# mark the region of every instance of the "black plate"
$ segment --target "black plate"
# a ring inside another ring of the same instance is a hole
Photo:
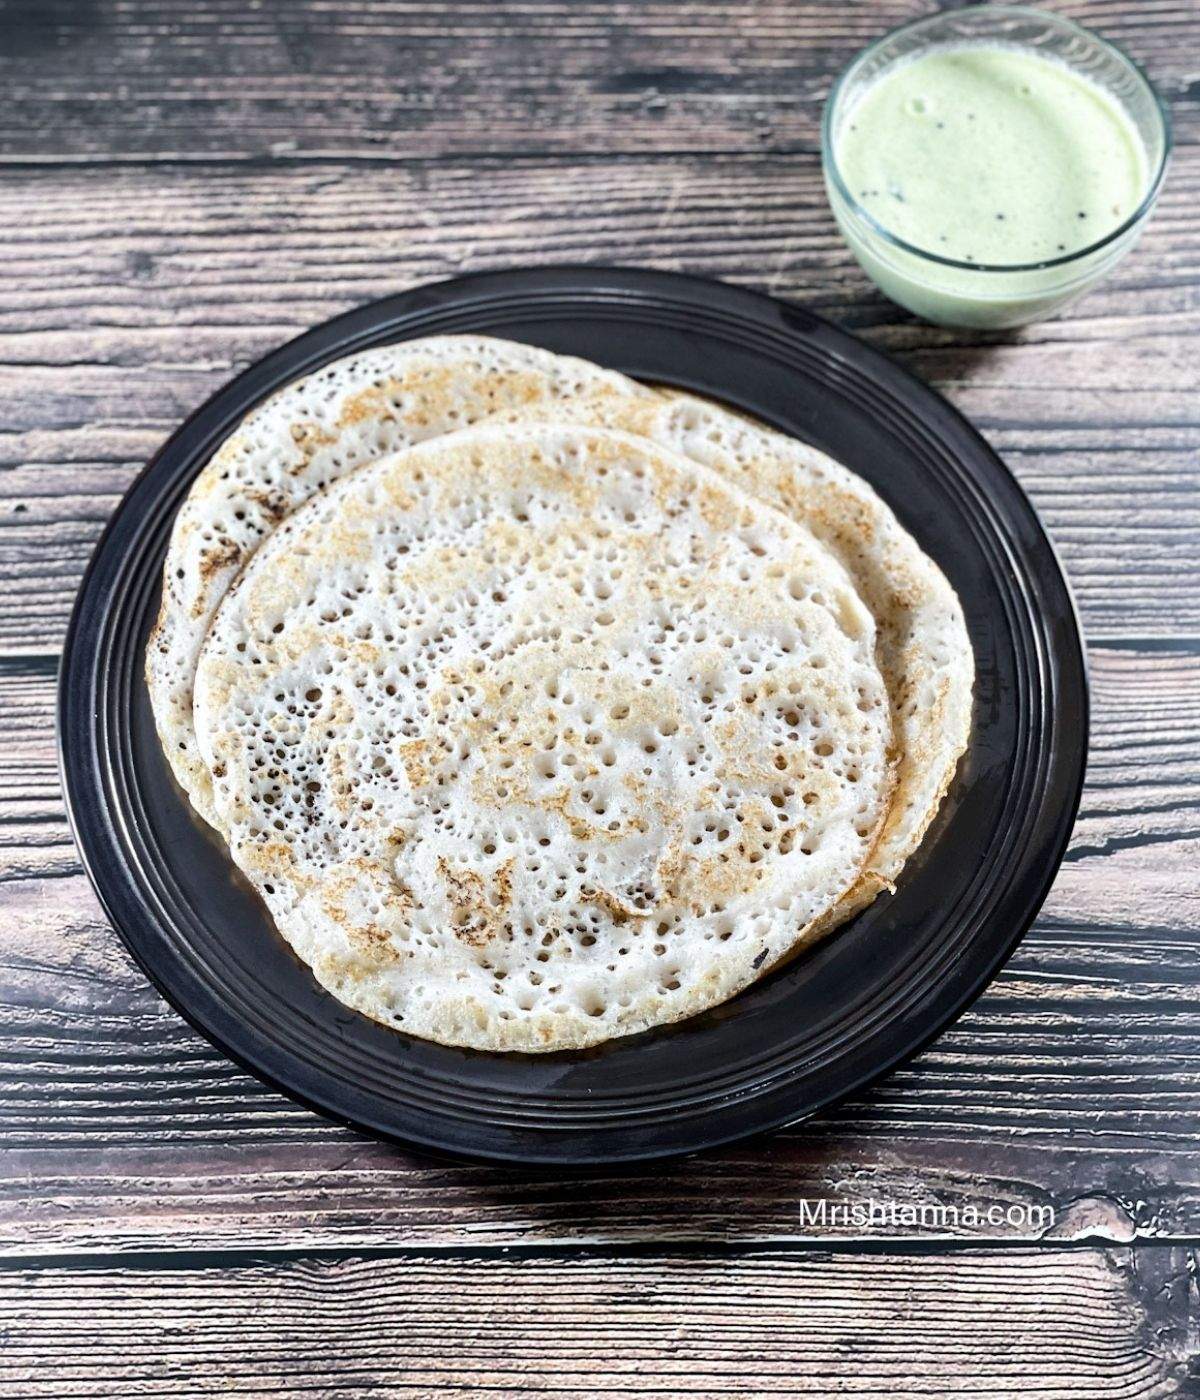
[[[1081,642],[1068,587],[1032,507],[1004,466],[960,414],[881,354],[800,308],[710,281],[634,270],[562,268],[465,277],[389,298],[336,319],[284,346],[224,388],[181,427],[130,489],[98,545],[80,590],[62,661],[59,703],[60,753],[70,815],[87,870],[112,921],[153,983],[197,1029],[252,1072],[335,1119],[426,1149],[508,1161],[584,1164],[683,1153],[796,1120],[862,1087],[930,1040],[985,987],[1031,922],[1056,872],[1076,813],[1087,745],[1087,687]],[[443,1047],[394,1033],[338,1005],[291,954],[211,833],[192,816],[159,751],[141,674],[144,644],[158,605],[159,575],[172,518],[193,476],[234,424],[263,396],[330,360],[371,345],[438,332],[486,332],[584,356],[615,369],[717,396],[825,449],[871,482],[948,575],[965,606],[978,672],[973,738],[944,808],[897,891],[803,957],[709,1014],[582,1053],[509,1057]]]

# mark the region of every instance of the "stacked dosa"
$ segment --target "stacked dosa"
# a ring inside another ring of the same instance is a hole
[[[197,810],[223,834],[293,947],[339,1000],[414,1035],[491,1050],[575,1048],[676,1019],[720,1002],[894,885],[939,807],[969,735],[974,663],[961,609],[949,583],[867,483],[812,448],[700,397],[650,388],[588,363],[485,337],[442,337],[362,353],[285,388],[238,429],[197,480],[176,522],[146,671],[163,747]]]

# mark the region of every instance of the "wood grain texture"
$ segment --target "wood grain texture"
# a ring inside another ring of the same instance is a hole
[[[168,1397],[385,1394],[406,1400],[516,1392],[561,1400],[578,1395],[683,1397],[766,1396],[969,1396],[981,1400],[1037,1396],[1066,1400],[1152,1400],[1184,1393],[1182,1300],[1143,1314],[1136,1262],[1120,1252],[965,1252],[940,1258],[896,1256],[754,1254],[626,1258],[398,1258],[215,1262],[199,1271],[156,1260],[153,1269],[72,1268],[0,1274],[0,1395],[28,1400],[106,1400],[115,1395]],[[1182,1256],[1157,1271],[1177,1289],[1194,1289]]]
[[[820,107],[834,72],[868,39],[931,1],[642,0],[425,0],[0,0],[0,1338],[0,1397],[485,1393],[719,1395],[1167,1396],[1195,1391],[1199,1329],[1200,1142],[1200,396],[1200,18],[1192,0],[1056,0],[1050,7],[1101,28],[1144,62],[1171,103],[1179,149],[1156,220],[1114,277],[1057,321],[992,338],[916,325],[872,290],[836,235],[816,161]],[[371,298],[462,271],[566,261],[633,263],[711,275],[799,300],[894,353],[969,414],[1029,489],[1062,551],[1092,644],[1094,723],[1089,780],[1070,853],[1040,920],[986,996],[933,1047],[871,1091],[795,1130],[679,1163],[579,1178],[432,1163],[328,1124],[243,1075],[190,1031],[150,988],[106,925],[71,845],[58,788],[52,733],[55,663],[81,569],[119,495],[179,420],[238,369],[311,324]],[[905,1228],[836,1215],[874,1200],[931,1213]]]
[[[866,42],[898,23],[936,9],[928,0],[885,0],[839,5],[783,0],[725,0],[699,5],[670,0],[522,0],[518,4],[476,0],[452,5],[395,0],[344,0],[337,5],[286,0],[130,3],[126,0],[9,0],[0,37],[0,153],[27,159],[239,159],[286,155],[380,159],[557,153],[724,152],[816,151],[821,104],[833,77]],[[1175,105],[1184,137],[1195,138],[1196,76],[1179,47],[1181,29],[1195,19],[1191,0],[1133,0],[1060,3],[1046,6],[1094,24],[1146,63]]]

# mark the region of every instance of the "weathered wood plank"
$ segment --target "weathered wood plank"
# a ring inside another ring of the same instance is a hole
[[[100,362],[115,374],[166,360],[204,375],[260,354],[280,335],[303,329],[355,303],[464,270],[569,261],[628,261],[738,280],[805,299],[856,327],[901,322],[890,336],[903,349],[970,348],[975,354],[960,370],[1014,362],[1037,346],[1048,389],[1071,384],[1051,351],[1067,342],[1118,342],[1132,336],[1179,368],[1182,336],[1196,325],[1195,273],[1200,237],[1193,214],[1200,183],[1200,152],[1181,151],[1144,239],[1118,272],[1062,318],[1004,338],[923,326],[874,293],[842,242],[829,210],[819,172],[808,157],[665,157],[652,151],[621,160],[422,161],[384,168],[349,164],[36,170],[9,169],[0,192],[0,222],[7,230],[0,257],[5,284],[0,329],[34,337],[7,343],[3,361],[33,369]],[[1097,389],[1129,386],[1119,366],[1093,361]],[[1016,348],[1008,357],[991,352],[995,343]]]
[[[65,1251],[108,1256],[166,1249],[253,1250],[387,1247],[399,1240],[424,1247],[453,1248],[559,1243],[620,1246],[669,1241],[698,1242],[925,1238],[929,1240],[1162,1239],[1182,1234],[1172,1226],[1196,1208],[1197,1183],[1175,1183],[1147,1203],[1096,1189],[1082,1193],[1042,1155],[1017,1149],[1001,1179],[963,1164],[978,1154],[916,1147],[911,1134],[857,1141],[851,1128],[832,1125],[645,1171],[590,1175],[586,1182],[491,1168],[435,1165],[329,1127],[277,1143],[234,1135],[249,1116],[244,1107],[224,1120],[228,1135],[220,1142],[171,1145],[149,1137],[134,1150],[129,1146],[5,1151],[0,1246],[8,1256],[36,1260]],[[1129,1164],[1115,1163],[1090,1174],[1096,1179]]]
[[[1041,920],[990,992],[926,1054],[866,1095],[782,1137],[645,1174],[625,1173],[592,1181],[585,1190],[547,1175],[436,1167],[327,1125],[241,1074],[190,1032],[159,999],[125,955],[84,883],[62,814],[52,749],[53,659],[11,658],[0,664],[0,886],[7,933],[0,954],[0,1173],[0,1249],[15,1251],[324,1246],[413,1240],[433,1244],[894,1235],[894,1226],[828,1214],[876,1198],[911,1206],[1018,1207],[984,1228],[993,1237],[1039,1238],[1050,1226],[1027,1208],[1053,1207],[1065,1234],[1098,1229],[1116,1238],[1195,1234],[1200,1220],[1200,1102],[1200,953],[1193,936],[1200,912],[1194,873],[1200,758],[1200,651],[1120,646],[1094,652],[1095,721],[1092,766],[1074,846]],[[981,1227],[953,1220],[930,1223],[925,1233],[979,1236]]]
[[[0,1246],[14,1252],[164,1248],[174,1243],[227,1248],[389,1242],[397,1238],[437,1243],[678,1238],[889,1237],[896,1222],[807,1215],[803,1200],[859,1205],[872,1198],[907,1204],[1019,1208],[985,1223],[931,1219],[924,1227],[932,1235],[1040,1238],[1051,1224],[1027,1208],[1050,1206],[1067,1236],[1097,1228],[1115,1238],[1194,1235],[1200,1215],[1195,1087],[1200,1071],[1196,954],[1186,938],[1100,928],[1083,934],[1044,920],[985,997],[919,1059],[832,1113],[769,1141],[642,1173],[610,1174],[582,1184],[543,1174],[433,1166],[325,1124],[237,1071],[184,1027],[130,966],[79,883],[28,884],[12,902],[3,994],[7,1035],[0,1060]],[[1072,1205],[1094,1197],[1095,1222]]]
[[[518,1391],[551,1399],[585,1394],[670,1397],[775,1396],[968,1396],[981,1400],[1034,1396],[1145,1399],[1179,1394],[1188,1352],[1182,1302],[1144,1301],[1145,1280],[1126,1251],[978,1251],[943,1257],[761,1254],[634,1258],[421,1258],[302,1260],[273,1265],[218,1263],[198,1271],[169,1265],[131,1272],[103,1267],[0,1275],[0,1396],[107,1400],[114,1394],[173,1397],[294,1395],[427,1397]],[[1183,1254],[1154,1270],[1154,1281],[1195,1293]]]
[[[783,0],[725,0],[704,4],[531,0],[521,3],[307,3],[212,0],[200,7],[172,0],[135,4],[104,0],[89,5],[10,3],[0,13],[0,156],[55,161],[65,157],[144,158],[239,158],[293,154],[389,158],[529,152],[816,151],[821,104],[834,76],[864,44],[895,24],[937,8],[926,0],[836,6]],[[1195,139],[1198,107],[1191,56],[1180,42],[1181,26],[1195,19],[1189,0],[1144,0],[1137,4],[1060,2],[1047,6],[1095,25],[1144,62],[1173,104],[1181,138]]]
[[[857,328],[939,385],[980,425],[1028,486],[1060,545],[1093,634],[1200,635],[1200,597],[1187,541],[1200,531],[1195,477],[1200,371],[1188,347],[1200,329],[1200,241],[1192,215],[1200,189],[1200,159],[1183,163],[1143,244],[1112,280],[1066,317],[984,347],[967,334],[916,326],[868,288],[835,232],[814,172],[783,160],[407,167],[403,171],[336,168],[313,170],[23,172],[0,183],[0,226],[12,231],[0,246],[0,648],[37,652],[55,647],[91,546],[132,475],[181,418],[240,367],[309,325],[371,297],[465,269],[576,259],[625,260],[713,275],[792,296]]]

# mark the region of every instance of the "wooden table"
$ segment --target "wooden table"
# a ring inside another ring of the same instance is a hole
[[[1133,1396],[1200,1395],[1200,1002],[1200,474],[1200,14],[1193,0],[1109,0],[1053,6],[1102,29],[1145,64],[1172,105],[1179,148],[1161,206],[1141,246],[1108,283],[1058,320],[1004,338],[920,326],[874,293],[837,236],[821,190],[816,129],[830,78],[868,38],[928,4],[543,0],[453,4],[354,0],[0,0],[0,916],[2,923],[0,1395],[33,1397],[484,1394]],[[313,323],[379,295],[466,270],[561,262],[631,262],[710,275],[796,299],[893,353],[960,405],[1003,455],[1042,511],[1075,586],[1090,645],[1095,707],[1090,775],[1071,851],[1037,925],[987,995],[927,1052],[869,1092],[791,1132],[657,1169],[570,1180],[520,1171],[434,1165],[328,1124],[238,1072],[168,1009],[133,966],[98,910],[65,824],[54,753],[54,674],[65,623],[87,555],[126,485],[174,425],[237,369]],[[818,1207],[866,1202],[998,1210],[992,1223],[860,1227]]]

